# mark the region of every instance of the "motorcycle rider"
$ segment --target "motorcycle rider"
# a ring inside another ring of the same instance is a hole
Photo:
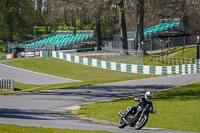
[[[151,101],[151,100],[153,96],[152,92],[148,91],[147,91],[144,96],[145,97],[139,98],[135,98],[134,100],[139,102],[140,103],[136,106],[129,106],[127,111],[123,114],[124,119],[129,113],[134,111],[134,116],[136,114],[137,110],[137,109],[139,106],[143,108],[144,107],[148,104],[152,107],[152,110],[150,112],[154,114],[157,112],[154,110],[153,109],[153,105]]]

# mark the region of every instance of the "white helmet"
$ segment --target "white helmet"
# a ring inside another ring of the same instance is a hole
[[[145,99],[149,102],[150,102],[153,96],[153,94],[149,91],[145,93]]]

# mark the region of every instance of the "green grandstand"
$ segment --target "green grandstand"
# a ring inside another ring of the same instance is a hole
[[[145,37],[150,36],[154,35],[152,34],[157,34],[163,32],[172,30],[177,29],[179,28],[180,24],[180,22],[176,22],[172,23],[161,23],[157,25],[149,27],[149,28],[144,29],[144,35]],[[134,36],[135,38],[136,36],[136,31],[133,32]]]
[[[93,37],[93,33],[81,33],[74,35],[70,33],[71,34],[66,34],[62,33],[60,34],[56,34],[45,38],[39,39],[38,39],[35,41],[30,41],[19,45],[19,48],[28,49],[32,49],[45,48],[43,47],[48,48],[56,48],[54,47],[61,48],[70,47],[74,44],[77,44],[83,41],[87,41],[92,39]]]

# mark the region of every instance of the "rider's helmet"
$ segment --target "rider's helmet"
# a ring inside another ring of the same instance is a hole
[[[153,96],[152,92],[149,91],[145,93],[145,100],[149,102],[150,102]]]

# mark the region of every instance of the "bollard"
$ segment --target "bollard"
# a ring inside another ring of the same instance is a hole
[[[94,117],[94,112],[92,112],[91,117]]]

